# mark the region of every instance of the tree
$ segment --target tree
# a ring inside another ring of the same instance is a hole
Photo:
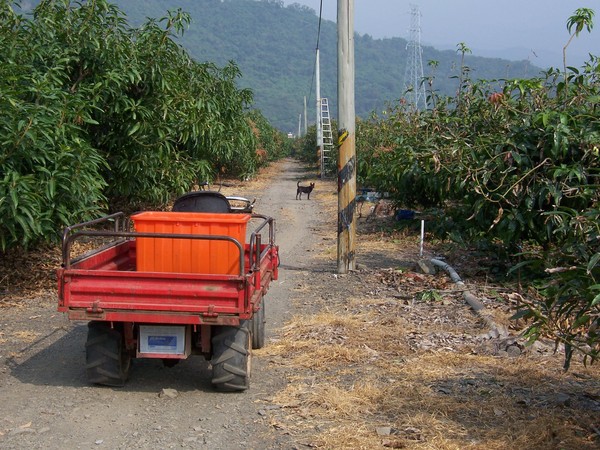
[[[36,7],[31,20],[16,14],[8,0],[0,0],[0,249],[58,238],[60,227],[96,217],[116,203],[131,208],[165,205],[175,194],[184,192],[198,180],[207,180],[219,173],[247,176],[258,168],[257,143],[246,111],[253,101],[252,91],[237,87],[241,72],[232,61],[221,68],[212,63],[197,63],[175,40],[189,25],[190,16],[180,10],[170,11],[160,20],[151,19],[138,28],[130,28],[119,8],[105,0],[77,3],[67,0],[45,0]],[[267,136],[268,124],[262,123],[263,134]]]
[[[589,33],[593,28],[593,24],[594,10],[587,8],[579,8],[574,13],[567,21],[567,29],[570,34],[569,40],[568,41],[563,48],[563,62],[565,85],[565,92],[567,92],[566,88],[568,84],[566,54],[567,48],[571,43],[574,38],[578,36],[582,32],[585,27]]]
[[[493,249],[513,275],[518,272],[524,285],[522,308],[514,318],[526,318],[528,326],[525,335],[532,341],[549,336],[565,348],[565,369],[569,366],[576,349],[585,356],[584,362],[600,359],[600,110],[597,105],[600,94],[600,60],[593,56],[581,70],[566,68],[571,72],[568,103],[557,94],[563,85],[561,70],[551,69],[538,78],[472,81],[467,72],[455,97],[436,97],[435,108],[410,114],[399,105],[391,106],[382,118],[376,117],[357,126],[358,175],[364,183],[390,195],[398,207],[429,209],[441,236],[461,243]]]

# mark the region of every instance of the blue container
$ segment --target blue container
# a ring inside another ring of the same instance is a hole
[[[401,209],[397,211],[396,216],[396,220],[407,220],[414,219],[415,217],[415,211],[411,210],[407,210]]]

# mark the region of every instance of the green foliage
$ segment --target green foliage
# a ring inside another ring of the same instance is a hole
[[[253,110],[247,113],[247,117],[253,132],[255,138],[257,142],[255,154],[255,165],[258,167],[265,165],[267,163],[290,155],[292,147],[292,142],[282,133],[274,129],[260,111]]]
[[[522,316],[532,320],[528,335],[533,338],[549,333],[566,345],[566,367],[576,347],[594,361],[600,356],[598,329],[600,325],[600,110],[600,62],[594,55],[582,69],[568,68],[567,79],[556,69],[549,70],[536,79],[501,80],[502,90],[497,91],[499,82],[472,81],[464,67],[459,91],[455,97],[442,97],[432,94],[432,110],[412,112],[401,103],[389,107],[382,116],[357,124],[358,177],[360,182],[389,193],[398,205],[415,208],[443,208],[445,215],[437,220],[445,225],[447,234],[467,242],[483,241],[501,246],[505,255],[518,253],[526,260],[514,270],[528,270],[534,299],[526,303]],[[522,248],[534,249],[523,253]],[[468,49],[460,48],[463,55]]]
[[[253,98],[251,91],[236,86],[242,72],[232,61],[221,68],[211,63],[196,63],[176,41],[190,23],[190,16],[180,10],[170,11],[160,20],[151,19],[138,28],[129,28],[121,10],[104,0],[78,3],[67,0],[42,1],[29,19],[16,14],[7,0],[0,1],[0,248],[55,238],[62,226],[94,217],[107,208],[108,199],[143,205],[166,203],[174,194],[183,193],[197,180],[209,180],[216,172],[247,176],[258,168],[257,141],[246,111]],[[268,146],[272,159],[278,156],[275,132],[264,119],[261,125],[262,146]]]
[[[318,167],[319,173],[321,169],[321,154],[317,149],[317,133],[316,126],[312,126],[307,128],[307,134],[300,139],[297,139],[295,143],[294,156],[305,163]],[[327,177],[334,175],[337,171],[337,148],[334,148],[331,155],[326,162],[325,173]],[[332,138],[333,143],[338,142],[337,129],[337,121],[331,120]]]
[[[15,14],[5,1],[0,4],[2,25],[0,31],[0,162],[0,248],[4,249],[15,244],[27,244],[38,239],[57,237],[57,225],[64,225],[75,220],[91,218],[106,206],[103,191],[106,183],[99,174],[106,166],[105,159],[92,148],[83,124],[93,121],[91,117],[92,108],[82,96],[75,96],[62,88],[68,81],[73,57],[56,42],[44,44],[43,29],[34,28],[30,22]],[[48,21],[41,23],[45,27]]]
[[[302,161],[309,164],[319,164],[319,156],[317,153],[317,133],[316,126],[312,126],[307,128],[307,134],[297,141],[297,146],[295,156]]]
[[[566,55],[567,49],[574,38],[578,36],[582,32],[585,27],[589,33],[593,28],[593,23],[594,11],[588,8],[578,8],[572,16],[567,20],[567,29],[570,34],[570,37],[563,49],[563,62],[565,83],[568,83],[568,77]]]

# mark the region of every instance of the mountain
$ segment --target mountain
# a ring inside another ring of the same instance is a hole
[[[179,41],[197,61],[211,61],[221,66],[231,60],[235,61],[242,71],[241,86],[250,88],[254,91],[255,105],[280,131],[297,132],[299,115],[303,113],[304,97],[307,96],[309,121],[314,123],[316,108],[314,82],[315,51],[319,26],[318,17],[313,9],[297,4],[286,6],[279,0],[115,0],[116,4],[126,13],[130,24],[137,26],[149,18],[160,18],[167,15],[167,11],[179,8],[191,15],[193,21]],[[403,82],[407,57],[407,41],[401,38],[375,39],[368,35],[355,34],[355,77],[356,115],[364,117],[385,107],[386,102],[395,102],[403,96]],[[321,76],[321,95],[328,98],[333,118],[337,115],[337,25],[331,21],[322,21],[319,40]],[[540,69],[531,66],[527,60],[517,62],[466,55],[465,62],[471,69],[471,77],[483,79],[513,78],[538,75]],[[456,92],[461,56],[452,50],[441,51],[429,46],[423,46],[423,59],[425,77],[431,73],[427,61],[438,60],[433,87],[441,93],[451,95]]]

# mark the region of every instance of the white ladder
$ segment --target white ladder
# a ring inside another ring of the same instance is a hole
[[[327,173],[332,171],[332,160],[335,156],[334,152],[334,147],[330,116],[328,102],[328,98],[322,98],[320,107],[323,138],[323,147],[321,150],[321,178],[325,178]]]

